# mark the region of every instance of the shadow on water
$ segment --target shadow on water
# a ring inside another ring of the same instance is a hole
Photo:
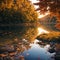
[[[0,60],[54,60],[54,59],[56,52],[50,53],[49,51],[50,47],[51,49],[50,44],[44,44],[46,43],[40,44],[40,41],[36,40],[35,38],[36,38],[38,34],[37,27],[33,26],[27,26],[29,27],[24,26],[26,27],[23,26],[19,27],[21,26],[17,27],[18,26],[13,27],[9,26],[11,27],[9,29],[5,27],[7,29],[3,29],[3,26],[0,34],[0,42],[1,40],[0,49]]]
[[[13,43],[16,38],[21,41],[23,39],[25,39],[29,41],[33,41],[36,37],[38,32],[37,33],[37,28],[34,26],[27,26],[21,25],[23,26],[2,26],[0,30],[0,42],[5,43],[3,42],[8,42],[9,44],[9,40],[11,42],[12,41]],[[1,45],[1,44],[0,43],[0,45]]]

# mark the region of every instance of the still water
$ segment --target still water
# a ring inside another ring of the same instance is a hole
[[[25,50],[22,54],[23,57],[24,55],[25,60],[53,60],[55,59],[51,57],[55,57],[54,56],[55,53],[50,53],[47,51],[49,47],[49,45],[44,46],[44,47],[36,43],[36,39],[35,42],[30,44],[31,48],[27,50]]]

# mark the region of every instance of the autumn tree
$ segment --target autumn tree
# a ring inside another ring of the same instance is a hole
[[[38,16],[36,11],[35,10],[34,6],[31,4],[29,0],[20,0],[22,1],[18,0],[16,1],[16,5],[17,5],[19,10],[23,13],[24,13],[24,17],[22,17],[22,20],[25,20],[23,19],[27,20],[28,23],[29,21],[32,22],[36,22],[38,20]],[[26,18],[25,19],[25,17],[26,17]]]
[[[36,10],[39,10],[41,14],[43,14],[47,12],[48,11],[49,11],[51,16],[56,16],[57,18],[57,22],[56,26],[59,30],[60,28],[60,0],[39,0],[39,2],[38,3],[34,3],[35,5],[39,5],[39,8]]]
[[[19,21],[19,20],[24,23],[25,22],[36,22],[38,20],[38,16],[36,11],[35,10],[33,5],[27,0],[1,0],[0,3],[0,12],[1,12],[0,16],[1,14],[0,19],[1,17],[3,21],[4,18],[3,17],[4,14],[5,20],[6,20],[9,22],[8,20],[12,20],[10,21],[16,20],[13,22],[18,21]],[[8,13],[7,14],[7,12],[8,12]],[[10,18],[9,19],[9,17],[10,17]],[[8,19],[6,19],[6,18],[7,18]]]
[[[56,32],[52,31],[51,33],[46,34],[42,34],[37,37],[37,39],[45,42],[56,42],[60,43],[60,32]]]
[[[31,4],[31,2],[28,1],[28,0],[0,0],[0,43],[2,41],[2,42],[5,42],[6,40],[9,41],[9,40],[11,41],[12,40],[13,41],[13,38],[17,37],[17,38],[22,38],[23,39],[24,37],[27,38],[29,40],[30,39],[30,40],[33,40],[35,36],[36,37],[36,32],[35,29],[30,29],[29,31],[28,28],[27,29],[25,29],[26,28],[25,25],[27,24],[27,26],[29,26],[29,24],[32,25],[32,23],[36,23],[38,21],[38,15],[37,12],[35,10],[34,6]],[[23,26],[23,29],[22,29],[21,25]],[[35,27],[36,27],[36,26]],[[32,31],[31,30],[32,30]],[[31,31],[31,32],[30,31]],[[32,38],[33,37],[33,38]]]
[[[11,8],[13,5],[13,0],[0,0],[0,9]]]

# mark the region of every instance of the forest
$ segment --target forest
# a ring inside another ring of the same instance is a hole
[[[55,5],[55,0],[51,1],[45,0],[47,1],[43,0],[42,0],[38,3],[33,3],[36,5],[40,5],[38,6],[42,7],[35,10],[34,5],[28,0],[0,0],[0,40],[1,42],[6,41],[14,41],[15,38],[19,38],[19,40],[22,40],[24,38],[28,40],[34,40],[37,36],[37,28],[42,25],[41,24],[42,21],[44,26],[50,29],[55,30],[56,27],[59,31],[60,24],[59,26],[59,23],[56,22],[59,22],[60,21],[59,18],[60,14],[59,16],[60,12],[59,14],[60,10],[59,5],[60,7],[59,3],[60,1],[58,0],[56,4]],[[40,10],[41,12],[41,13],[45,14],[46,11],[48,11],[50,11],[51,15],[47,16],[47,19],[44,18],[43,19],[39,19],[38,20],[38,15],[37,10]],[[49,21],[46,23],[48,23],[52,22],[51,21],[55,22],[55,24],[54,24],[50,25],[52,24],[48,25],[50,24],[46,24],[43,23],[46,22],[45,23],[47,22],[46,21]],[[50,34],[48,35],[51,39],[51,36],[53,36],[52,34],[54,34],[55,32],[54,33],[53,31],[51,35]],[[50,9],[46,10],[47,9],[48,6],[49,8]],[[56,32],[58,34],[60,37],[60,33],[59,35],[58,32]],[[52,18],[51,20],[50,22],[50,18]],[[46,20],[44,21],[42,20],[44,19]],[[56,7],[56,9],[53,8]],[[55,10],[56,12],[57,13],[54,12]],[[47,41],[49,39],[48,37]]]

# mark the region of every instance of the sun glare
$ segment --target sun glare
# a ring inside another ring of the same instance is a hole
[[[38,18],[42,18],[50,14],[51,13],[47,12],[44,14],[40,14],[39,13]]]
[[[38,18],[42,18],[50,14],[51,13],[47,12],[44,14],[40,14],[40,11],[37,11],[38,15]],[[40,1],[36,0],[29,0],[33,3],[31,4],[35,3],[38,3]],[[34,6],[36,10],[39,6],[34,5]],[[49,8],[49,7],[48,6],[48,8]]]
[[[44,30],[44,29],[39,27],[38,30],[38,35],[45,33],[50,33],[48,31]]]
[[[40,1],[37,0],[29,0],[33,3],[36,3]]]
[[[36,9],[40,6],[37,6],[32,3],[38,3],[40,1],[34,0],[30,0],[33,5],[34,5],[35,9]]]

